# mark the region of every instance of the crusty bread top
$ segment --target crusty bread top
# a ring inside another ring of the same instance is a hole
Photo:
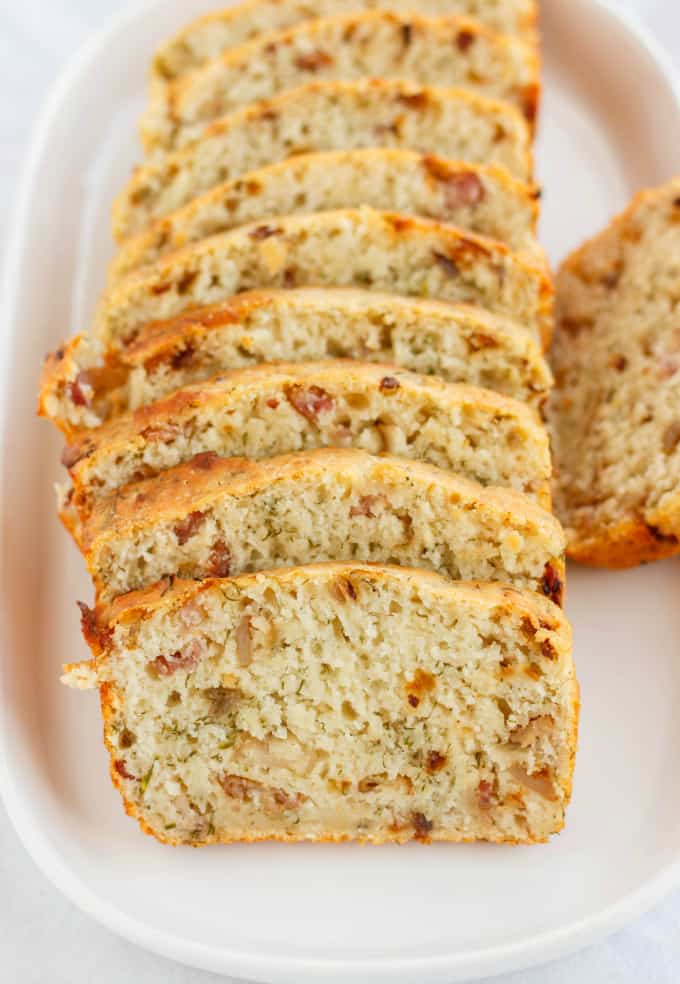
[[[525,615],[530,619],[529,633],[534,628],[554,633],[558,642],[557,651],[570,652],[572,640],[571,627],[562,609],[545,596],[496,583],[452,581],[432,571],[391,565],[328,562],[239,575],[228,579],[207,578],[200,581],[168,578],[148,587],[122,595],[108,603],[101,602],[92,610],[84,609],[83,631],[95,654],[107,652],[114,642],[112,634],[103,630],[149,618],[158,612],[171,613],[204,594],[227,587],[246,593],[251,585],[272,583],[284,587],[301,583],[329,585],[344,577],[357,585],[357,603],[361,602],[360,591],[361,580],[380,587],[426,593],[433,603],[446,604],[455,601],[489,610],[499,608],[509,613]]]
[[[239,4],[204,15],[192,21],[158,48],[152,66],[152,80],[157,83],[169,82],[200,66],[229,48],[245,43],[265,31],[283,30],[305,20],[365,9],[386,9],[397,12],[413,12],[413,0],[309,0],[246,0]],[[417,9],[420,14],[431,16],[454,14],[471,16],[500,32],[509,34],[516,33],[530,40],[535,40],[537,13],[535,0],[418,0]]]
[[[144,228],[148,222],[182,206],[202,192],[245,173],[302,152],[377,146],[405,147],[422,153],[502,165],[523,181],[531,178],[533,164],[530,133],[526,120],[510,103],[486,98],[464,89],[416,85],[404,80],[314,81],[281,93],[273,99],[239,109],[210,125],[196,142],[135,169],[131,178],[113,204],[113,231],[118,242]]]
[[[471,508],[506,516],[509,527],[528,524],[542,531],[554,544],[558,554],[563,550],[564,540],[560,524],[552,515],[521,493],[508,489],[482,487],[476,483],[422,462],[386,456],[376,457],[360,450],[328,448],[281,456],[261,462],[232,458],[221,458],[212,453],[199,454],[190,461],[154,477],[125,487],[98,501],[77,535],[83,552],[89,553],[94,546],[152,522],[168,522],[187,513],[204,511],[224,497],[251,497],[258,489],[267,488],[278,482],[313,481],[313,476],[335,474],[340,483],[361,482],[365,475],[410,486],[443,488],[457,501],[464,498],[469,501]]]
[[[210,304],[242,291],[267,286],[369,286],[407,295],[433,296],[442,300],[471,302],[524,322],[547,343],[551,334],[552,310],[552,283],[547,269],[508,249],[506,245],[430,220],[364,208],[282,217],[271,223],[257,223],[196,243],[130,275],[103,295],[96,314],[93,334],[106,344],[132,342],[147,322],[177,316],[181,311],[200,304]]]
[[[467,86],[485,95],[506,99],[518,107],[532,124],[536,114],[539,90],[539,69],[536,49],[515,37],[499,35],[475,21],[453,15],[431,19],[414,14],[402,15],[384,11],[367,11],[307,21],[281,32],[267,33],[239,47],[230,50],[169,86],[168,99],[153,99],[142,121],[142,136],[146,152],[171,149],[189,143],[211,121],[252,102],[272,98],[277,93],[319,78],[346,79],[373,77],[406,78],[420,84]]]

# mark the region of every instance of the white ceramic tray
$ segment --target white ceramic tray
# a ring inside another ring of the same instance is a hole
[[[487,975],[553,958],[611,932],[652,904],[680,880],[680,605],[680,564],[669,562],[617,575],[571,569],[568,611],[574,623],[584,709],[574,795],[565,833],[545,847],[446,846],[364,849],[352,846],[240,846],[200,850],[164,848],[144,836],[124,814],[109,781],[96,700],[59,687],[59,665],[85,655],[73,599],[91,595],[80,561],[55,519],[51,483],[58,476],[59,444],[48,426],[32,416],[41,357],[72,327],[86,326],[109,253],[109,204],[138,153],[133,126],[143,103],[145,65],[156,41],[209,4],[183,0],[157,0],[118,20],[82,52],[55,88],[36,133],[21,193],[4,294],[2,345],[4,440],[1,783],[6,805],[23,841],[42,869],[71,900],[111,929],[144,946],[197,966],[269,982],[372,981],[451,982]],[[539,155],[544,191],[543,237],[554,261],[606,221],[639,186],[658,182],[679,171],[680,101],[658,51],[631,23],[587,0],[543,0],[546,90]]]

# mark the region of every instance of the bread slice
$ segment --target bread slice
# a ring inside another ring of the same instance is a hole
[[[550,411],[559,473],[559,510],[568,531],[570,553],[575,559],[598,566],[625,567],[680,552],[680,178],[660,188],[641,193],[609,227],[566,260],[558,276],[559,327],[553,352],[558,384]]]
[[[493,584],[450,583],[431,573],[394,567],[330,564],[272,571],[220,580],[166,582],[91,612],[84,607],[83,628],[93,652],[92,663],[67,666],[64,682],[80,688],[99,686],[112,779],[142,829],[165,843],[191,845],[270,838],[290,841],[359,839],[370,843],[477,839],[523,843],[543,841],[561,829],[570,793],[578,720],[578,689],[571,654],[571,632],[563,613],[546,599]]]
[[[273,223],[254,224],[198,242],[137,271],[108,290],[100,301],[94,323],[94,334],[105,344],[131,344],[148,321],[170,318],[193,306],[215,303],[233,294],[254,288],[310,286],[362,286],[409,296],[433,297],[445,301],[471,303],[519,320],[546,343],[551,333],[552,287],[547,268],[509,250],[505,245],[430,220],[365,209],[320,212],[311,215],[278,217]]]
[[[384,11],[368,11],[306,21],[285,31],[266,34],[227,52],[169,86],[167,99],[153,97],[141,123],[142,142],[148,154],[176,149],[198,138],[209,123],[245,105],[274,97],[280,92],[320,79],[345,80],[369,78],[405,79],[420,84],[468,87],[483,96],[510,101],[533,125],[539,101],[539,64],[536,49],[518,38],[497,34],[475,21],[455,16],[428,19],[414,14],[400,15]]]
[[[159,47],[152,64],[152,85],[161,87],[191,72],[223,54],[226,50],[250,41],[263,33],[290,28],[304,20],[350,13],[368,9],[412,14],[414,10],[414,0],[304,0],[248,0],[242,3],[203,16],[191,22]],[[532,42],[536,39],[537,6],[535,0],[418,0],[417,8],[420,14],[434,17],[453,14],[473,17],[495,30],[507,34],[517,34]]]
[[[148,324],[129,348],[104,350],[87,335],[76,336],[47,358],[43,372],[39,408],[71,441],[81,429],[97,426],[121,412],[133,410],[170,395],[175,390],[228,370],[245,368],[264,361],[311,361],[340,357],[375,362],[390,362],[418,372],[437,375],[450,382],[469,384],[489,389],[542,408],[552,377],[538,345],[523,326],[474,307],[345,288],[248,291],[214,306],[183,313],[171,321]]]
[[[503,167],[452,161],[407,150],[384,148],[368,148],[351,151],[333,151],[299,155],[247,174],[231,182],[222,183],[123,242],[109,269],[112,281],[185,245],[254,221],[270,220],[275,216],[290,213],[301,214],[366,205],[375,208],[434,218],[504,242],[512,248],[541,255],[535,236],[538,211],[536,188],[511,177]]]
[[[427,567],[457,579],[499,580],[546,593],[558,602],[562,598],[564,537],[558,521],[523,494],[508,489],[488,488],[424,463],[348,449],[321,449],[255,462],[205,453],[156,477],[123,488],[98,501],[92,512],[79,518],[70,504],[61,513],[85,555],[98,597],[109,599],[169,575],[188,577],[217,576],[325,560],[356,560]]]
[[[113,205],[113,231],[118,241],[143,230],[151,220],[162,217],[216,185],[300,153],[329,150],[347,150],[375,146],[404,148],[457,160],[500,165],[522,180],[530,180],[532,168],[530,131],[522,115],[509,104],[486,99],[467,90],[417,86],[400,80],[319,81],[283,93],[270,101],[243,108],[212,124],[198,142],[137,169]]]
[[[167,399],[118,418],[84,435],[65,449],[63,460],[69,467],[74,489],[73,503],[79,510],[115,489],[187,461],[197,454],[212,451],[223,457],[263,458],[322,447],[355,447],[424,461],[460,473],[485,485],[507,486],[525,492],[549,508],[550,452],[547,433],[534,412],[524,404],[476,387],[450,384],[385,365],[341,361],[337,362],[262,365],[229,373],[175,392]]]

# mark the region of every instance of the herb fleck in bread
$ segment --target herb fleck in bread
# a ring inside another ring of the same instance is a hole
[[[367,9],[411,14],[414,10],[414,0],[328,0],[249,0],[243,3],[195,19],[159,47],[152,65],[152,85],[161,87],[199,68],[207,62],[222,55],[226,50],[247,42],[263,33],[290,28],[305,20],[355,12]],[[527,41],[535,41],[537,10],[535,0],[418,0],[417,9],[423,15],[435,17],[452,14],[472,17],[501,33],[522,35]]]
[[[490,100],[466,90],[419,86],[400,80],[314,82],[284,93],[267,102],[245,107],[212,124],[198,142],[135,170],[129,184],[121,191],[113,207],[113,231],[118,241],[143,230],[149,222],[179,208],[211,187],[292,156],[315,151],[356,149],[375,146],[403,148],[456,160],[501,165],[522,181],[531,179],[532,166],[530,133],[524,117],[509,104]]]
[[[559,512],[567,529],[571,556],[583,562],[606,567],[625,567],[680,552],[680,178],[660,188],[641,193],[610,226],[567,259],[558,276],[559,319],[553,354],[557,385],[550,412],[559,477]]]
[[[368,842],[478,839],[527,843],[543,841],[561,829],[570,795],[578,716],[578,689],[571,660],[571,631],[561,611],[545,599],[498,586],[449,582],[420,570],[333,564],[281,570],[223,580],[165,583],[94,612],[85,610],[84,628],[95,658],[91,664],[67,667],[65,681],[78,687],[99,685],[113,781],[142,829],[166,843],[195,845],[243,840],[363,840]]]
[[[539,254],[535,233],[538,210],[535,188],[513,178],[500,166],[456,162],[401,149],[371,148],[348,151],[333,151],[297,156],[249,173],[233,181],[220,184],[125,241],[109,267],[112,281],[188,244],[251,222],[267,220],[281,214],[301,214],[366,205],[374,208],[429,217],[502,241],[515,249]]]
[[[74,486],[73,504],[78,508],[123,485],[171,468],[207,450],[224,457],[264,458],[321,447],[358,447],[374,453],[390,453],[427,462],[460,473],[485,485],[508,486],[523,491],[549,507],[550,454],[547,433],[532,410],[518,402],[476,387],[448,384],[389,366],[344,361],[336,362],[265,365],[236,371],[178,391],[166,399],[83,434],[64,454]]]
[[[469,19],[452,16],[435,19],[414,15],[403,16],[381,10],[306,21],[286,31],[266,34],[229,51],[169,86],[168,99],[153,98],[141,122],[142,140],[147,153],[172,150],[198,139],[208,123],[245,105],[267,99],[316,79],[347,80],[368,78],[407,79],[413,83],[465,87],[488,97],[506,100],[515,105],[533,124],[539,99],[539,67],[536,49],[518,38],[500,35]]]
[[[250,292],[232,297],[215,306],[182,313],[174,320],[146,325],[130,348],[103,351],[91,337],[79,334],[46,359],[40,395],[39,413],[53,421],[70,441],[83,428],[95,427],[123,411],[134,410],[165,397],[181,387],[204,380],[223,371],[248,367],[260,362],[322,360],[337,357],[393,363],[418,372],[437,375],[450,382],[466,383],[496,391],[541,408],[551,383],[551,375],[537,343],[524,327],[478,308],[360,290],[304,288]]]
[[[550,338],[552,310],[552,285],[546,267],[508,249],[505,245],[430,220],[365,209],[359,209],[280,217],[271,223],[255,224],[200,241],[128,276],[105,292],[95,317],[94,334],[105,344],[130,344],[148,321],[170,318],[193,306],[215,303],[233,294],[258,287],[334,286],[363,286],[399,294],[475,304],[522,322],[545,342]]]
[[[79,518],[71,504],[61,513],[84,553],[99,597],[108,599],[170,575],[189,577],[236,575],[243,572],[329,560],[355,560],[426,567],[459,579],[497,580],[540,591],[558,601],[562,600],[564,535],[556,519],[523,494],[508,489],[488,488],[421,462],[392,457],[376,457],[359,450],[320,449],[257,462],[203,454],[156,477],[123,488],[96,502],[92,512]]]

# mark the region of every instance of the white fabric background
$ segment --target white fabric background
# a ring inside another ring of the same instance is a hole
[[[122,984],[209,984],[223,979],[208,973],[191,970],[145,952],[115,937],[76,910],[43,878],[21,846],[0,805],[0,980],[9,984]],[[2,231],[7,228],[16,185],[33,120],[57,72],[79,44],[104,23],[109,13],[119,5],[113,0],[0,0],[0,179],[0,250],[3,246]],[[525,972],[494,978],[500,984],[676,984],[680,981],[680,891],[653,912],[610,939],[559,962]],[[672,54],[680,71],[680,3],[676,0],[614,0],[620,4],[637,10]]]

